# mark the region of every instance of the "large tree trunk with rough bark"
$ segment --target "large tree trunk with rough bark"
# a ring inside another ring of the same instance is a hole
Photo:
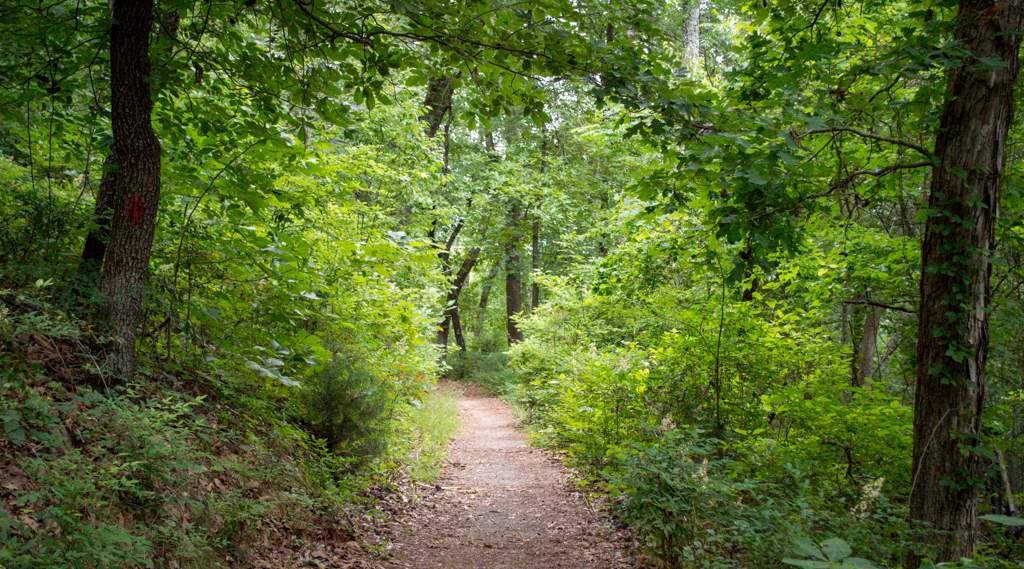
[[[936,549],[939,562],[971,555],[977,539],[977,481],[982,479],[982,457],[973,449],[979,442],[985,391],[985,367],[988,348],[988,325],[990,262],[1008,129],[1012,121],[1014,83],[1018,69],[1018,53],[1024,0],[962,0],[953,33],[957,44],[971,54],[949,72],[947,90],[935,146],[936,164],[931,182],[928,211],[922,250],[914,428],[914,442],[910,516],[913,521],[925,524],[935,532],[929,541]],[[911,559],[910,567],[919,567],[920,559]]]
[[[113,340],[106,359],[119,379],[129,378],[135,371],[135,339],[142,311],[143,291],[146,283],[156,223],[160,191],[160,145],[151,124],[152,104],[150,85],[149,39],[153,26],[153,0],[115,0],[113,6],[113,22],[110,33],[111,115],[113,135],[113,151],[118,161],[109,240],[101,278],[101,290],[105,304],[104,316]]]
[[[115,154],[111,149],[104,161],[101,180],[94,203],[93,225],[88,232],[83,247],[78,272],[87,288],[94,289],[98,286],[98,282],[109,239],[112,210],[117,189],[117,171],[118,167]],[[155,43],[164,45],[165,54],[169,56],[173,53],[173,41],[177,35],[181,15],[176,9],[159,15],[159,29],[153,33],[156,37]]]

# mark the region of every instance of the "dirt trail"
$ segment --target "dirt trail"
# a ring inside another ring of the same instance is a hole
[[[544,451],[530,447],[507,405],[497,399],[483,395],[477,387],[459,385],[458,389],[463,392],[459,405],[461,428],[452,444],[445,471],[434,492],[398,520],[392,538],[394,546],[386,567],[393,569],[464,568],[512,569],[569,568],[604,569],[632,567],[624,553],[622,536],[611,529],[603,518],[592,510],[570,484],[566,472],[557,459]]]

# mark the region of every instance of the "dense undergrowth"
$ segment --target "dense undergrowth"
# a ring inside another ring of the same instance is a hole
[[[431,300],[433,253],[398,233],[389,234],[389,211],[352,196],[362,185],[387,178],[402,149],[377,157],[375,177],[364,174],[381,147],[368,140],[343,152],[306,153],[316,170],[284,174],[271,167],[261,172],[261,219],[239,226],[237,202],[179,194],[171,199],[172,219],[187,220],[183,230],[158,241],[138,375],[129,382],[117,382],[102,363],[109,338],[93,324],[94,299],[75,252],[90,218],[74,180],[51,181],[46,188],[34,186],[28,170],[0,156],[0,177],[7,189],[0,199],[0,467],[0,565],[9,568],[207,567],[293,564],[311,542],[347,543],[372,521],[378,498],[400,489],[409,480],[429,481],[437,476],[455,421],[453,396],[433,388],[437,367],[427,322],[413,298]],[[353,238],[340,245],[327,243],[323,236],[341,231]],[[418,133],[413,107],[409,108],[410,133]],[[339,280],[360,283],[357,288],[335,286]],[[260,163],[253,155],[243,177]]]
[[[252,566],[256,561],[289,563],[288,553],[306,541],[350,539],[359,529],[359,518],[372,514],[379,491],[396,491],[406,479],[429,481],[437,476],[454,418],[452,395],[427,391],[415,406],[390,404],[376,400],[332,414],[336,431],[322,432],[318,415],[301,404],[290,409],[287,395],[271,390],[244,393],[232,387],[236,378],[222,376],[214,366],[162,371],[144,375],[127,385],[107,386],[88,369],[88,331],[82,323],[46,300],[45,290],[4,291],[0,337],[4,347],[0,442],[4,483],[0,491],[0,564],[10,568]],[[365,383],[345,368],[333,364],[320,371],[320,385],[332,381],[330,394],[303,390],[300,400],[325,402],[317,396],[361,398]],[[346,450],[331,447],[332,433],[340,433]],[[358,423],[359,429],[344,429],[344,422]],[[82,378],[91,378],[93,385],[82,385]],[[282,410],[268,415],[270,405]]]
[[[842,295],[843,266],[857,263],[856,255],[873,254],[877,237],[865,232],[843,243],[830,242],[827,235],[810,236],[800,256],[775,259],[773,275],[756,274],[758,288],[747,301],[740,298],[744,282],[730,281],[711,255],[683,264],[678,249],[711,247],[678,214],[647,221],[640,217],[631,223],[632,232],[605,260],[579,268],[572,278],[545,278],[546,302],[520,322],[527,337],[507,353],[471,352],[465,356],[464,373],[518,404],[538,443],[560,449],[591,490],[609,495],[617,519],[637,533],[646,557],[658,567],[781,567],[787,564],[808,567],[901,567],[909,551],[918,551],[922,529],[907,523],[912,413],[903,383],[906,361],[901,354],[899,320],[887,332],[891,347],[867,383],[851,383],[851,350],[828,323],[834,316],[833,295]],[[1017,529],[1000,524],[998,500],[994,506],[982,505],[985,542],[975,559],[963,567],[1017,567],[1023,552]],[[996,391],[990,416],[993,447],[1016,453],[1020,441],[995,437],[1015,408],[1014,393]],[[907,286],[895,268],[866,274],[876,291]],[[915,262],[913,245],[897,240],[885,244],[891,265]],[[812,287],[800,275],[817,275]],[[1012,308],[995,319],[1015,317]]]
[[[285,398],[268,393],[244,396],[225,387],[232,382],[212,368],[157,373],[111,389],[71,384],[58,378],[82,378],[86,372],[79,359],[89,356],[81,323],[35,296],[5,291],[2,336],[5,349],[18,342],[28,357],[20,361],[8,354],[3,360],[0,446],[5,457],[0,519],[0,564],[6,567],[211,567],[226,564],[242,566],[274,554],[266,550],[306,538],[323,539],[356,532],[353,519],[372,511],[377,490],[397,489],[406,478],[429,482],[438,474],[447,442],[454,429],[454,399],[445,391],[429,391],[415,406],[374,403],[333,415],[337,420],[359,423],[359,429],[343,430],[347,453],[331,447],[302,409],[269,416],[253,409],[253,401],[287,407]],[[319,373],[334,372],[331,395],[358,398],[364,386],[335,365]],[[382,419],[379,414],[389,411],[397,415]]]

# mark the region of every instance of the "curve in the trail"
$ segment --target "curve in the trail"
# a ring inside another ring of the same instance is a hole
[[[392,536],[393,549],[385,566],[392,569],[477,568],[539,569],[566,568],[606,569],[631,567],[624,552],[622,537],[574,491],[565,470],[556,458],[541,450],[532,448],[520,430],[509,407],[499,400],[484,395],[474,386],[459,385],[461,429],[452,444],[445,470],[434,491],[399,520]]]

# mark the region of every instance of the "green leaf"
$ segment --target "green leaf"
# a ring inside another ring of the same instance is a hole
[[[981,519],[1001,525],[1012,527],[1024,527],[1024,517],[1018,517],[1002,515],[990,514],[986,515],[980,516]]]
[[[852,554],[852,549],[845,541],[839,538],[830,538],[822,542],[822,550],[829,560],[838,561],[842,560],[848,557]]]
[[[810,569],[826,569],[832,566],[831,562],[825,561],[810,560],[800,559],[784,558],[782,562],[788,565]]]
[[[842,568],[869,569],[881,569],[878,565],[866,559],[855,557],[849,557],[843,560]]]
[[[826,560],[826,558],[818,547],[810,540],[806,538],[800,538],[794,541],[795,552],[803,557],[820,559],[821,560]]]

